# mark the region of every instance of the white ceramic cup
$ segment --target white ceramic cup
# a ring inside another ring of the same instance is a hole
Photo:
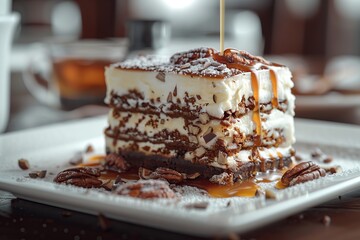
[[[15,13],[4,15],[0,15],[0,133],[4,131],[7,125],[9,116],[9,108],[10,102],[9,97],[10,87],[9,76],[10,68],[9,70],[10,60],[10,53],[12,40],[16,25],[20,19],[19,14]]]

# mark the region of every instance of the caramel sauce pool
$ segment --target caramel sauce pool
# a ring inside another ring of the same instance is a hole
[[[231,185],[222,185],[211,183],[209,180],[205,179],[196,179],[194,180],[190,180],[185,182],[184,185],[187,185],[199,188],[204,190],[207,191],[210,196],[216,198],[225,198],[238,196],[239,197],[254,197],[257,189],[259,189],[259,187],[255,182],[251,181],[246,181],[239,183],[235,183]]]
[[[107,170],[102,173],[101,174],[100,179],[105,180],[114,180],[119,177],[119,178],[129,180],[139,180],[138,171],[138,170],[133,168],[126,172],[116,172],[118,171]]]

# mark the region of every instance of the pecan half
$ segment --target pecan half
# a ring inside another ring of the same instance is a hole
[[[95,168],[83,167],[81,168],[74,168],[65,170],[61,172],[54,178],[54,182],[59,183],[64,183],[68,185],[72,185],[80,187],[89,188],[98,188],[102,186],[103,182],[97,178],[101,176],[100,171],[101,173],[100,169]]]
[[[136,182],[129,182],[118,186],[114,191],[116,194],[121,195],[128,196],[145,199],[162,198],[174,198],[175,194],[173,190],[171,190],[167,182],[159,180],[140,180]]]
[[[128,170],[130,166],[129,165],[125,160],[124,158],[119,155],[114,153],[109,153],[105,158],[105,162],[104,166],[107,170],[108,169],[119,171],[124,171]]]
[[[149,170],[145,168],[139,168],[139,177],[143,179],[162,179],[166,180],[171,183],[177,183],[181,182],[185,179],[184,175],[172,169],[161,167],[160,167],[153,171]]]
[[[291,169],[285,172],[281,179],[281,182],[286,186],[292,186],[297,184],[306,182],[312,180],[317,179],[326,175],[326,171],[314,163],[310,161],[308,162],[304,162],[297,165]]]
[[[258,62],[262,63],[266,65],[270,65],[270,62],[266,61],[264,58],[257,56],[252,55],[249,53],[245,51],[241,51],[233,49],[227,49],[224,51],[224,55],[228,62],[231,63],[238,63],[246,65],[252,65],[257,62]]]
[[[183,181],[187,179],[192,180],[198,178],[201,174],[197,172],[189,174],[184,173],[180,173],[175,170],[167,168],[162,167],[158,168],[154,171],[144,168],[140,167],[139,170],[139,177],[142,179],[159,179],[168,181],[170,183],[178,183]]]
[[[30,164],[29,164],[28,160],[21,158],[23,159],[19,159],[18,161],[18,165],[20,168],[20,169],[24,170],[28,170],[30,168]]]

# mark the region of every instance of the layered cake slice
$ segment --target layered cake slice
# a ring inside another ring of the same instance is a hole
[[[291,92],[293,85],[288,67],[266,61],[260,57],[253,56],[246,52],[227,48],[222,55],[212,48],[202,48],[176,54],[169,59],[163,59],[151,56],[144,56],[111,65],[106,70],[107,95],[106,100],[111,109],[108,118],[109,126],[105,131],[107,152],[120,155],[132,167],[142,167],[153,170],[159,167],[165,167],[187,174],[196,174],[213,182],[226,183],[255,177],[258,172],[266,172],[290,166],[293,160],[294,151],[291,146],[294,142],[294,97]]]

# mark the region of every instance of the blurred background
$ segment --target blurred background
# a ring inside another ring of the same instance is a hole
[[[139,53],[169,55],[175,52],[197,47],[208,46],[219,49],[219,0],[13,0],[11,9],[22,16],[15,34],[11,56],[10,120],[5,131],[13,131],[41,125],[107,113],[106,107],[101,104],[106,89],[102,75],[104,66],[117,61],[132,57]],[[360,0],[226,0],[225,47],[242,49],[289,66],[293,72],[295,84],[294,92],[297,96],[296,116],[324,120],[360,124]]]

